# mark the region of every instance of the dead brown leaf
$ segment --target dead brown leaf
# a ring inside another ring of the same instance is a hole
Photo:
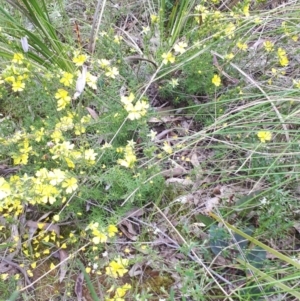
[[[144,263],[142,262],[138,262],[136,263],[135,263],[129,271],[128,274],[130,277],[134,277],[142,274],[143,273],[143,269]]]
[[[86,107],[87,110],[94,120],[98,120],[99,118],[99,116],[95,110],[89,107]]]
[[[195,167],[199,167],[200,165],[200,163],[198,157],[196,153],[193,153],[190,158],[190,161],[194,168]]]
[[[84,277],[83,273],[81,271],[78,276],[75,283],[74,291],[77,297],[77,300],[80,301],[82,300],[83,281]]]
[[[64,250],[60,249],[59,252],[60,261],[61,263],[59,267],[60,267],[60,274],[59,281],[62,282],[65,277],[67,270],[68,266],[67,268],[68,263],[66,259],[69,257],[69,256],[66,250]]]
[[[129,239],[133,241],[136,241],[138,237],[138,234],[134,228],[132,221],[131,223],[128,219],[124,219],[119,225],[119,227],[122,233]]]

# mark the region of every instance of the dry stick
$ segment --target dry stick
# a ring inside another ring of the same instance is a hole
[[[215,282],[220,289],[229,299],[229,300],[233,301],[228,294],[218,282],[213,275],[212,270],[207,267],[198,256],[194,251],[192,248],[191,253],[192,253],[194,258],[204,269]],[[153,204],[161,215],[162,215],[172,228],[180,238],[184,244],[188,246],[187,242],[186,241],[179,232],[173,225],[161,210],[157,206],[154,202]],[[218,276],[220,276],[219,274]]]
[[[258,88],[265,97],[268,100],[276,114],[281,123],[283,128],[285,132],[286,139],[289,143],[290,140],[287,127],[286,126],[284,120],[281,115],[274,103],[263,89],[259,86],[257,82],[242,70],[236,65],[235,64],[230,62],[230,65],[238,71],[247,79],[257,88]],[[224,60],[224,57],[221,55],[213,51],[211,53],[216,56]]]
[[[97,6],[96,9],[94,16],[93,21],[90,38],[89,45],[88,50],[89,48],[90,53],[93,54],[95,49],[96,38],[98,34],[99,29],[103,14],[105,5],[106,5],[106,0],[103,0],[102,7],[99,18],[96,31],[95,32],[95,28],[97,21],[98,15],[99,13],[102,0],[98,0]]]

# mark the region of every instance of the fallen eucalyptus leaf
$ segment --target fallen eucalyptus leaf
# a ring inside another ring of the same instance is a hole
[[[83,284],[84,275],[81,271],[77,277],[75,284],[74,291],[77,297],[77,300],[80,301],[82,300],[82,296]]]

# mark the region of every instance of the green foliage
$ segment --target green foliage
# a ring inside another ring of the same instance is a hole
[[[189,31],[193,23],[192,18],[190,15],[194,7],[196,1],[192,0],[193,1],[185,0],[181,1],[175,0],[169,1],[171,0],[159,0],[159,11],[160,35],[165,38],[166,38],[168,46],[173,46],[175,42]],[[161,43],[163,40],[161,38]]]

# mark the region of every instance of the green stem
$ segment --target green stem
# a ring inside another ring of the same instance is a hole
[[[86,274],[85,268],[83,264],[80,259],[77,259],[76,261],[79,266],[81,270],[84,275],[84,278],[86,282],[87,286],[88,289],[91,295],[92,299],[92,300],[96,301],[100,301],[94,288],[90,278],[88,274],[87,272]]]

